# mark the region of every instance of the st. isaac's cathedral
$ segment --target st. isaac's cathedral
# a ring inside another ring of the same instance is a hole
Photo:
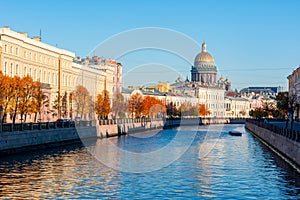
[[[188,96],[197,98],[198,103],[203,104],[211,111],[210,117],[225,117],[226,113],[225,106],[225,93],[231,90],[231,83],[228,78],[224,79],[222,76],[217,80],[217,68],[214,62],[213,56],[207,51],[206,47],[206,43],[202,43],[202,51],[196,55],[194,63],[191,70],[191,82],[187,78],[184,82],[182,79],[178,79],[172,86],[175,93]]]
[[[191,73],[191,81],[206,85],[214,86],[217,85],[222,88],[223,88],[227,91],[231,91],[231,84],[227,77],[225,80],[222,76],[217,82],[217,67],[215,66],[214,59],[210,53],[206,51],[206,45],[205,41],[202,45],[202,51],[199,53],[197,55],[194,62],[194,66],[192,66]]]

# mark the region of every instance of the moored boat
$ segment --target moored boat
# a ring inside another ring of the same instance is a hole
[[[237,131],[229,131],[228,133],[233,136],[242,136],[242,133]]]

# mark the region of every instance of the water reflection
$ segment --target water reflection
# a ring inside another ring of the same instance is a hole
[[[144,152],[161,148],[162,144],[168,144],[174,136],[174,130],[167,130],[153,137],[146,142],[132,137],[125,137],[100,140],[91,143],[87,148],[79,144],[41,151],[36,153],[1,158],[0,165],[0,196],[4,197],[31,198],[111,198],[115,199],[132,198],[186,198],[190,197],[201,198],[234,199],[260,198],[277,199],[298,199],[300,192],[300,175],[275,154],[244,130],[242,125],[231,125],[223,128],[218,141],[212,141],[215,146],[207,156],[198,159],[199,148],[204,148],[203,144],[207,127],[200,127],[194,141],[188,150],[180,158],[170,165],[153,172],[133,174],[114,170],[98,162],[89,152],[96,153],[102,150],[115,165],[120,165],[123,161],[122,155],[114,154],[102,148],[103,142],[112,142],[125,149],[136,152]],[[228,130],[237,128],[245,132],[242,137],[233,137],[227,134]],[[188,135],[189,130],[194,131],[195,127],[190,127],[181,132]],[[134,161],[138,163],[138,159]]]

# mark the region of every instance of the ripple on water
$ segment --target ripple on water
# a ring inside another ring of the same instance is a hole
[[[187,134],[191,131],[198,131],[194,141],[188,150],[177,160],[168,166],[152,172],[132,174],[113,170],[99,162],[87,151],[97,148],[101,148],[100,143],[94,143],[87,148],[77,144],[39,152],[28,155],[22,155],[6,157],[0,161],[0,196],[4,197],[31,198],[86,198],[119,199],[155,198],[162,199],[186,198],[245,199],[298,199],[300,192],[300,175],[295,171],[280,158],[245,131],[242,125],[228,125],[223,127],[223,131],[218,137],[205,141],[208,126],[194,127],[186,127],[179,134]],[[177,131],[171,130],[166,130],[156,135],[150,135],[150,140],[145,137],[125,137],[109,139],[115,142],[121,147],[130,151],[139,152],[153,151],[160,148],[172,140]],[[204,147],[204,142],[211,142],[216,145],[207,156],[198,158],[200,147]],[[227,134],[228,130],[237,129],[244,132],[243,137],[232,137]],[[211,127],[209,133],[221,128],[217,127]]]

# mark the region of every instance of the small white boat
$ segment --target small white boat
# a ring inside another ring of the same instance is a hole
[[[237,131],[229,131],[228,133],[233,136],[242,136],[242,133]]]

